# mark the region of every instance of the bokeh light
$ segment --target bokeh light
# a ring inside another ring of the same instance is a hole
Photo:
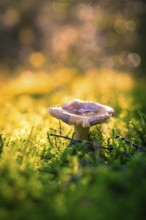
[[[12,7],[9,0],[4,4],[2,4],[2,8],[0,34],[0,49],[1,53],[0,60],[0,64],[9,68],[16,68],[21,65],[24,67],[37,69],[38,68],[50,68],[54,63],[60,64],[63,66],[74,66],[84,71],[84,70],[102,67],[113,68],[120,70],[137,71],[144,65],[142,61],[145,53],[142,44],[144,36],[141,33],[142,25],[141,17],[144,13],[145,4],[141,1],[136,0],[132,3],[130,0],[124,1],[123,5],[112,0],[107,1],[98,1],[94,3],[86,1],[80,2],[54,1],[56,2],[49,1],[49,2],[37,0],[34,0],[35,4],[26,2],[24,4],[20,3],[16,4]],[[126,52],[130,53],[125,58],[123,57]]]

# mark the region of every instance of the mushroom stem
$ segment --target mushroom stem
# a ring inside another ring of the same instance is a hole
[[[75,139],[80,140],[88,140],[89,131],[89,127],[82,128],[84,127],[77,125],[79,126],[75,125],[74,127]]]

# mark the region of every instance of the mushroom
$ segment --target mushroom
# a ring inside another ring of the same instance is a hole
[[[75,137],[78,140],[87,140],[89,136],[89,132],[90,126],[92,126],[97,124],[101,124],[104,122],[109,118],[114,115],[115,112],[114,109],[108,106],[100,104],[95,102],[87,101],[83,101],[79,99],[73,99],[72,101],[66,104],[54,107],[50,107],[49,110],[50,115],[51,115],[64,122],[70,125],[74,125],[74,129]]]

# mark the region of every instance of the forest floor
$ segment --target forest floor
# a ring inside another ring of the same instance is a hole
[[[85,73],[80,73],[73,69],[59,68],[49,72],[43,71],[33,72],[29,71],[25,71],[10,78],[1,77],[0,110],[0,219],[33,219],[37,220],[44,219],[89,219],[103,220],[105,219],[119,220],[126,219],[130,220],[141,219],[145,212],[146,196],[146,103],[145,99],[146,89],[146,79],[135,77],[130,74],[104,69],[96,71],[96,69],[90,70]],[[73,131],[73,127],[57,120],[48,114],[48,107],[66,103],[75,98],[93,101],[108,105],[114,108],[116,113],[108,122],[101,125],[93,126],[90,134],[91,138],[90,142],[86,141],[71,143],[66,137],[72,138]],[[51,134],[64,136],[64,138],[53,136]]]

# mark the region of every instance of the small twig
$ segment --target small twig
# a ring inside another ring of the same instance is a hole
[[[108,147],[110,148],[106,147],[99,146],[99,148],[106,150],[110,150],[110,151],[114,149],[115,148]]]
[[[100,148],[107,150],[111,150],[110,151],[114,149],[115,148],[111,145],[108,146],[110,147],[104,147],[100,146]]]
[[[71,138],[70,138],[67,136],[60,135],[54,134],[48,134],[51,136],[63,138],[69,140],[74,143],[80,143],[82,142],[75,139]]]
[[[77,144],[81,144],[82,142],[82,141],[71,138],[70,138],[67,136],[60,135],[54,134],[50,134],[48,135],[53,136],[66,139],[71,141],[72,143]],[[100,148],[106,150],[113,150],[114,149],[113,146],[107,147],[97,146]],[[91,147],[94,145],[92,143],[88,141],[87,144]]]
[[[120,138],[120,139],[125,141],[127,143],[125,144],[129,144],[127,145],[131,144],[131,143],[127,138],[120,136],[122,135],[117,134],[115,137],[116,139]],[[132,143],[132,145],[133,146],[138,150],[144,152],[146,152],[146,151],[143,147],[138,145],[134,143]]]

